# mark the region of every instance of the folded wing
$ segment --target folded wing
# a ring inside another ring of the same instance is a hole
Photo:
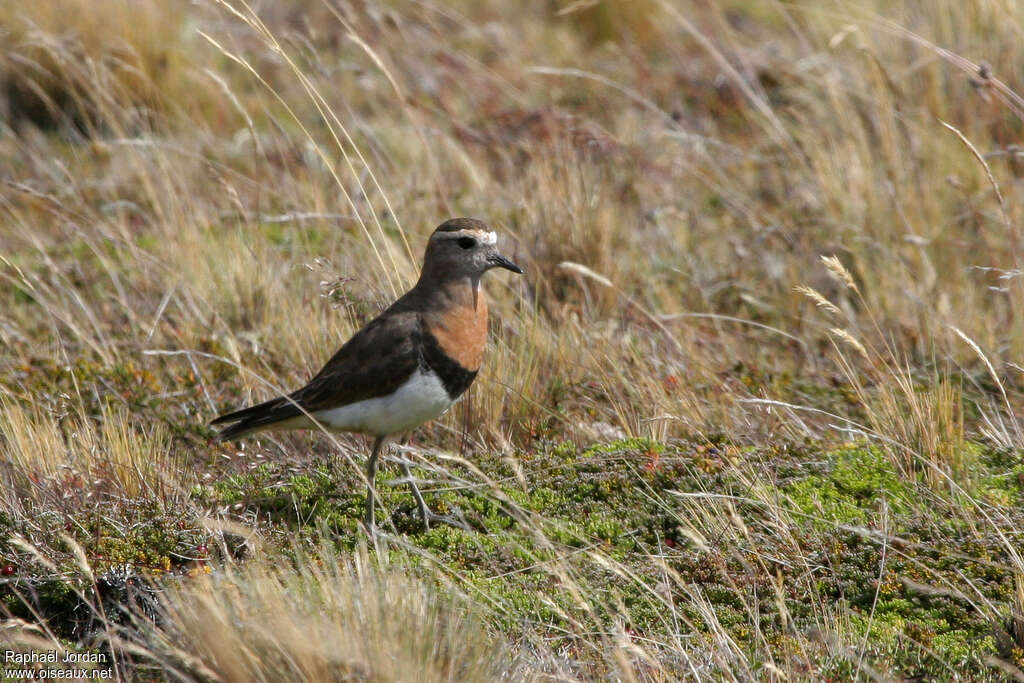
[[[216,436],[219,441],[231,440],[253,432],[277,426],[284,427],[286,421],[294,421],[293,427],[311,427],[313,423],[304,416],[395,392],[422,363],[422,322],[419,315],[412,311],[396,310],[392,307],[353,336],[325,365],[307,385],[287,396],[278,397],[257,405],[219,416],[210,424],[229,425]]]

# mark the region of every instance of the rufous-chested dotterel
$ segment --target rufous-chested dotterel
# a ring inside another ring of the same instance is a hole
[[[486,344],[488,320],[487,301],[479,281],[485,272],[498,266],[521,274],[523,270],[497,252],[497,235],[480,220],[459,217],[442,223],[429,238],[420,277],[415,286],[346,342],[307,385],[290,394],[215,418],[211,424],[228,424],[216,437],[223,442],[265,430],[316,428],[319,424],[330,430],[366,433],[376,437],[367,465],[368,488],[365,523],[372,531],[375,506],[374,482],[378,458],[387,437],[402,434],[442,414],[466,391],[480,369]],[[405,464],[408,477],[425,525],[437,517],[429,512]]]

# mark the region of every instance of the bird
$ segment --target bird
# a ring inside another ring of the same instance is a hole
[[[497,234],[483,221],[472,218],[452,218],[441,223],[428,239],[417,284],[366,325],[356,332],[306,385],[288,394],[216,417],[210,424],[224,427],[213,439],[222,443],[264,431],[324,428],[331,431],[368,434],[374,440],[366,465],[367,495],[363,524],[372,534],[375,527],[375,479],[379,457],[387,439],[404,434],[446,412],[467,391],[480,369],[487,340],[488,306],[480,278],[489,270],[500,267],[522,275],[524,270],[497,251]],[[412,477],[407,463],[402,464],[426,529],[431,521],[447,521],[429,510]]]

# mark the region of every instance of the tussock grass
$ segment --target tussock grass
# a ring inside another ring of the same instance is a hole
[[[166,596],[166,614],[160,628],[149,631],[137,645],[168,675],[190,678],[194,673],[224,681],[289,680],[323,681],[359,679],[363,680],[490,681],[505,676],[519,681],[530,678],[527,671],[517,666],[509,648],[489,633],[468,604],[439,594],[396,567],[380,567],[363,550],[351,556],[338,555],[325,545],[317,556],[301,556],[293,563],[255,562],[175,587]]]
[[[69,128],[89,137],[103,137],[111,121],[130,122],[132,130],[143,130],[153,118],[183,103],[174,99],[189,91],[190,71],[181,64],[186,42],[182,3],[132,2],[114,1],[95,8],[91,3],[78,0],[70,2],[40,2],[29,13],[12,6],[3,9],[5,41],[0,82],[6,119],[19,128],[24,124]]]
[[[149,497],[173,505],[183,496],[179,487],[189,483],[181,477],[182,470],[178,455],[170,452],[166,432],[159,424],[145,431],[133,429],[124,411],[113,408],[105,410],[94,420],[84,416],[73,416],[62,423],[50,416],[15,404],[5,403],[0,428],[5,437],[2,452],[6,467],[3,494],[4,507],[11,512],[27,516],[59,506],[77,511],[87,497],[123,496],[131,498]]]
[[[125,676],[195,679],[493,679],[505,667],[510,679],[732,680],[897,677],[994,679],[1023,667],[1019,541],[1021,486],[1021,255],[1024,16],[1009,2],[712,2],[450,3],[40,2],[0,7],[0,331],[0,588],[6,641],[23,648],[108,648]],[[526,278],[491,277],[492,341],[486,365],[467,399],[390,459],[383,478],[397,476],[396,458],[411,459],[433,505],[465,516],[476,532],[418,528],[406,492],[382,485],[388,529],[377,549],[360,550],[361,440],[289,433],[212,447],[206,421],[220,410],[299,386],[349,336],[413,281],[426,236],[443,218],[474,215],[492,223]]]

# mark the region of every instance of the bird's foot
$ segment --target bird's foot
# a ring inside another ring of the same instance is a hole
[[[429,530],[432,524],[437,525],[446,525],[468,531],[473,531],[473,529],[463,516],[461,512],[456,509],[455,514],[449,515],[438,514],[423,506],[420,510],[420,518],[423,523],[425,530]]]

